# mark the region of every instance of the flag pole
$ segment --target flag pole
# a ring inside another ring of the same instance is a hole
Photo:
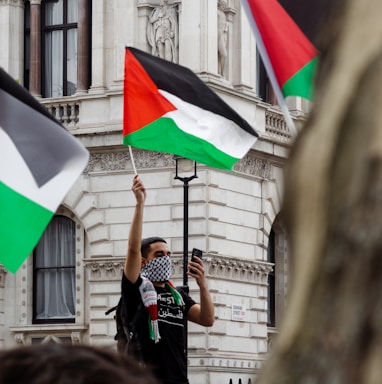
[[[284,97],[282,93],[272,66],[262,38],[255,21],[253,17],[247,0],[242,0],[242,4],[244,8],[247,15],[247,18],[253,30],[258,47],[271,83],[277,100],[281,110],[284,116],[286,124],[293,137],[297,137],[297,131]]]
[[[132,165],[135,176],[136,174],[137,176],[137,172],[135,164],[133,155],[131,146],[129,144],[128,149],[129,147],[129,152]]]

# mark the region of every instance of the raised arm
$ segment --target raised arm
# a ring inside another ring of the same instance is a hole
[[[138,175],[135,175],[132,186],[132,190],[135,196],[136,202],[133,218],[130,228],[128,242],[127,254],[124,267],[124,273],[126,277],[130,282],[135,283],[139,276],[141,268],[141,246],[142,234],[143,214],[146,195],[146,191],[144,186]]]

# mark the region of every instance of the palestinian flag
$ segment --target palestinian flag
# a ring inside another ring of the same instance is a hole
[[[320,52],[322,48],[322,33],[325,29],[325,24],[328,19],[332,3],[333,5],[333,0],[307,0],[303,1],[289,0],[278,0],[279,2],[305,35]]]
[[[254,32],[260,53],[267,71],[270,78],[274,77],[284,97],[293,96],[299,96],[308,99],[313,99],[314,83],[314,77],[318,61],[318,51],[302,31],[285,9],[277,0],[242,0],[242,4],[245,9]],[[291,0],[283,0],[285,4],[291,6]],[[299,5],[294,2],[294,9]]]
[[[219,169],[232,169],[234,164],[246,154],[256,141],[258,135],[251,126],[197,77],[191,70],[176,64],[161,59],[133,48],[126,48],[125,64],[123,144],[139,148],[178,155]]]
[[[0,169],[0,223],[1,227],[0,236],[0,262],[12,273],[16,272],[26,258],[30,255],[62,200],[86,165],[88,160],[88,152],[80,143],[55,120],[48,111],[22,87],[0,68],[0,152],[1,156]]]

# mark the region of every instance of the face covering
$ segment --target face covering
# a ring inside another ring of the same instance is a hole
[[[143,267],[141,271],[141,276],[148,279],[152,282],[165,282],[169,280],[171,276],[172,272],[172,262],[170,256],[160,256],[162,257],[157,257],[152,260]]]

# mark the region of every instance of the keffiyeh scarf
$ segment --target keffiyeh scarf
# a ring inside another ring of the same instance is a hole
[[[149,330],[150,338],[156,343],[158,343],[160,339],[158,320],[158,307],[157,303],[158,297],[154,286],[152,282],[166,282],[166,284],[170,290],[173,297],[177,305],[184,305],[183,298],[173,285],[169,280],[172,272],[172,263],[169,255],[155,258],[144,266],[141,272],[142,282],[139,288],[142,300],[149,313]]]

